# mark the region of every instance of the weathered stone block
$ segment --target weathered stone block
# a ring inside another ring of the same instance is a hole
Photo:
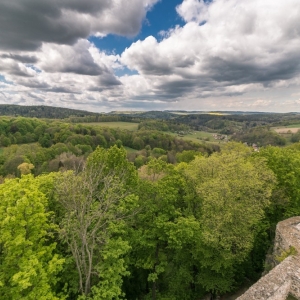
[[[275,238],[273,255],[275,259],[279,257],[284,260],[282,262],[278,261],[278,265],[251,287],[241,296],[236,300],[285,300],[289,294],[300,300],[300,217],[294,217],[278,223],[276,230],[276,238]],[[293,253],[293,255],[288,256],[289,253]]]

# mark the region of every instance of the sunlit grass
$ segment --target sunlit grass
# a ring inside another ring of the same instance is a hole
[[[129,153],[133,153],[138,152],[138,150],[128,147],[124,147],[128,154]]]
[[[215,140],[213,136],[214,133],[202,131],[192,131],[191,133],[184,135],[180,135],[176,133],[174,133],[168,132],[168,133],[184,140],[192,141],[198,143],[206,142],[216,144],[223,143],[223,141],[221,140]]]
[[[116,128],[125,129],[129,130],[134,131],[138,129],[138,123],[126,122],[94,122],[90,123],[80,123],[83,125],[95,126],[102,127]]]

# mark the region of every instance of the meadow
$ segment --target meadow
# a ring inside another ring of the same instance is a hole
[[[184,140],[192,141],[197,143],[202,142],[207,142],[217,144],[224,142],[221,140],[215,140],[213,136],[214,133],[203,131],[193,131],[190,133],[182,135],[178,135],[177,133],[168,132],[168,133]]]
[[[276,127],[272,129],[276,131],[276,132],[280,134],[284,134],[297,133],[300,128],[300,124],[293,124],[295,125],[291,125],[284,127]]]
[[[126,129],[127,130],[134,131],[138,129],[138,123],[128,122],[91,122],[93,123],[88,123],[88,125],[93,126],[103,127],[114,128]],[[83,125],[87,125],[87,123],[80,123]]]

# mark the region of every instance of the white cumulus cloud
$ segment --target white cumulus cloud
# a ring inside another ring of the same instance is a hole
[[[176,10],[187,23],[182,27],[176,27],[170,30],[163,40],[159,41],[152,36],[132,44],[121,56],[121,61],[130,68],[138,71],[140,75],[152,82],[152,91],[156,91],[157,97],[164,97],[170,101],[190,94],[195,98],[243,94],[245,90],[259,86],[267,88],[280,81],[286,82],[300,75],[300,21],[300,2],[296,0],[266,0],[262,1],[258,0],[245,1],[235,0],[216,0],[212,2],[205,2],[201,0],[186,0]]]

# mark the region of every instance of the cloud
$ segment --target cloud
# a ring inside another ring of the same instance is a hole
[[[86,40],[79,40],[76,44],[72,46],[66,45],[62,45],[44,44],[39,55],[39,62],[38,66],[46,72],[51,72],[74,73],[78,74],[95,76],[100,75],[104,72],[108,72],[106,67],[103,63],[101,66],[94,62],[93,58],[89,51],[91,44]]]
[[[8,53],[10,54],[5,53],[0,55],[0,58],[6,58],[21,62],[22,63],[33,64],[37,62],[38,61],[36,57],[32,55],[33,56],[27,55],[23,55]]]
[[[184,21],[189,22],[194,21],[198,23],[201,23],[207,20],[209,16],[209,11],[207,3],[206,4],[203,0],[197,1],[199,0],[184,0],[182,4],[177,6],[176,9],[177,13],[182,17]]]
[[[182,97],[189,94],[199,97],[215,94],[216,89],[223,95],[231,95],[231,86],[252,86],[259,84],[267,88],[279,81],[290,80],[300,75],[300,2],[296,0],[279,1],[267,0],[263,1],[257,0],[248,1],[232,0],[216,0],[212,2],[205,2],[201,0],[186,0],[176,8],[178,13],[187,23],[182,27],[177,26],[169,31],[162,40],[158,41],[151,36],[142,41],[138,41],[125,50],[121,57],[121,61],[129,68],[138,71],[151,85],[150,89],[160,95],[165,94],[166,98],[177,100],[178,96]]]
[[[79,38],[86,38],[91,34],[105,35],[110,33],[127,36],[134,36],[139,32],[142,22],[145,17],[146,13],[158,0],[133,0],[129,1],[125,0],[67,0],[2,0],[0,4],[0,49],[5,50],[21,50],[26,51],[39,49],[43,42],[70,45],[74,44]]]
[[[132,36],[138,33],[147,12],[160,0],[82,0],[2,0],[0,4],[0,74],[10,83],[0,87],[2,99],[8,103],[29,103],[42,100],[49,105],[94,109],[101,111],[131,107],[194,109],[232,109],[236,108],[263,109],[272,109],[275,103],[284,102],[285,97],[291,97],[291,107],[296,107],[296,101],[300,98],[292,95],[300,89],[300,0],[253,0],[249,1],[233,0],[185,0],[176,7],[176,11],[185,24],[162,31],[158,40],[153,35],[135,42],[120,55],[109,54],[94,45],[86,39],[92,35],[104,36],[110,33],[126,36]]]
[[[17,61],[12,57],[10,56],[0,55],[0,73],[5,73],[13,76],[24,77],[32,77],[35,75],[35,71],[32,68],[28,67],[24,64]]]
[[[81,93],[94,87],[94,90],[101,88],[102,90],[109,89],[117,85],[121,85],[120,81],[114,74],[114,68],[121,68],[120,64],[117,61],[119,56],[107,55],[98,49],[87,40],[80,40],[74,45],[58,45],[45,43],[39,51],[33,53],[36,60],[35,65],[22,63],[14,60],[16,56],[24,59],[23,53],[11,55],[0,54],[0,72],[5,76],[6,80],[20,86],[48,91],[53,91],[57,93]],[[31,53],[25,57],[33,57]]]

